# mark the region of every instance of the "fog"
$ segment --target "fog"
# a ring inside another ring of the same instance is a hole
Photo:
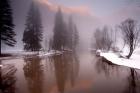
[[[91,39],[96,28],[98,27],[102,27],[105,25],[113,29],[124,20],[127,18],[132,18],[137,20],[140,21],[140,7],[134,3],[131,3],[131,6],[128,7],[123,5],[114,11],[109,14],[105,15],[100,15],[95,13],[98,13],[96,12],[97,10],[94,12],[93,8],[91,8],[92,12],[87,10],[88,8],[87,9],[83,8],[71,8],[74,6],[68,6],[61,4],[55,3],[54,4],[55,0],[47,0],[32,0],[34,1],[36,2],[39,7],[41,13],[41,17],[43,26],[43,39],[42,46],[44,46],[45,39],[47,39],[48,42],[53,35],[54,23],[55,15],[58,9],[57,7],[61,7],[64,18],[66,22],[68,21],[68,17],[72,15],[74,22],[76,25],[79,33],[80,39],[78,47],[79,50],[88,50],[91,46]],[[14,31],[15,31],[17,35],[16,34],[17,45],[16,43],[15,47],[9,47],[5,45],[2,44],[1,46],[2,46],[1,50],[3,51],[12,50],[23,50],[23,41],[22,43],[23,34],[25,27],[25,25],[26,17],[29,9],[30,3],[33,1],[31,0],[11,0],[11,5],[13,9],[13,17],[15,26]],[[138,2],[137,0],[133,2],[137,2],[137,4],[139,4],[139,0]],[[119,33],[118,36],[119,39],[121,37]],[[60,0],[60,2],[63,2],[63,0]],[[106,10],[107,12],[110,10]],[[129,0],[127,1],[131,2]],[[129,2],[128,6],[130,4]],[[72,1],[67,1],[70,2]],[[104,10],[103,13],[105,12]]]
[[[140,65],[139,61],[140,55],[140,0],[0,0],[0,19],[1,41],[0,66],[0,93],[82,93],[140,93]]]

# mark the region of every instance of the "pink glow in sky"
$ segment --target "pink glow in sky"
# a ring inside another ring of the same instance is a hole
[[[82,5],[78,6],[70,7],[62,5],[51,3],[50,1],[46,0],[35,0],[38,2],[42,4],[44,4],[50,9],[54,11],[57,11],[60,6],[62,10],[62,12],[67,13],[75,13],[83,15],[90,15],[91,13],[89,7],[87,6]]]

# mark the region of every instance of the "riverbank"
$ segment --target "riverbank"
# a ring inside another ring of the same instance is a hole
[[[16,57],[17,58],[25,56],[39,56],[40,57],[47,56],[60,55],[66,52],[73,52],[69,50],[59,51],[55,50],[51,50],[49,51],[40,51],[34,52],[20,51],[11,51],[13,52],[9,51],[8,53],[8,51],[1,54],[0,59],[0,60],[4,60],[14,58]]]
[[[112,52],[104,53],[101,52],[100,55],[101,56],[105,58],[115,64],[120,65],[121,65],[133,68],[140,69],[140,55],[138,54],[133,54],[130,59],[125,59],[127,58],[119,57],[121,56],[117,54]]]

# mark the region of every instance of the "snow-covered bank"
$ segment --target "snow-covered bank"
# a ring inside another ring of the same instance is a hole
[[[7,51],[2,53],[6,53],[12,55],[10,56],[0,57],[0,60],[5,60],[15,58],[19,58],[25,56],[40,56],[38,57],[47,56],[59,55],[63,54],[65,52],[67,51],[66,50],[64,51],[59,51],[51,50],[46,52],[44,51],[34,52],[20,51],[13,51],[15,52],[11,51],[13,52],[9,51],[10,52]],[[67,52],[72,52],[70,50],[68,51]]]
[[[37,55],[41,57],[42,56],[51,56],[56,55],[60,55],[64,52],[58,51],[50,50],[52,51],[46,52],[39,52],[39,55]]]
[[[40,51],[38,56],[47,56],[60,55],[67,52],[68,53],[72,53],[73,51],[69,49],[66,49],[62,51],[55,50],[51,50],[47,52]]]
[[[109,53],[100,53],[100,57],[101,56],[105,58],[115,64],[119,65],[128,66],[128,67],[140,69],[140,54],[133,54],[130,59],[120,58],[119,55],[116,54],[112,52],[107,52]]]

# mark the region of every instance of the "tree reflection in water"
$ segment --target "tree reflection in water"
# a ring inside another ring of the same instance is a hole
[[[130,72],[129,70],[130,73],[127,79],[128,80],[128,84],[125,91],[123,92],[126,93],[140,93],[140,79],[139,81],[140,77],[137,72],[134,68],[130,68]]]
[[[79,67],[79,60],[77,55],[75,53],[74,55],[70,55],[70,57],[68,57],[72,60],[69,60],[70,66],[69,65],[70,71],[70,77],[69,75],[70,78],[72,87],[75,85],[76,77],[78,77]]]
[[[42,82],[43,78],[43,71],[42,67],[41,60],[40,58],[36,56],[37,57],[26,57],[24,58],[25,64],[23,70],[24,70],[24,74],[28,84],[29,92],[32,93],[42,93],[43,89],[42,91],[42,87],[43,83],[42,85],[43,81]]]
[[[52,56],[51,59],[53,59],[55,73],[57,86],[58,90],[60,93],[64,93],[65,88],[66,86],[66,82],[69,81],[71,82],[71,86],[73,87],[75,83],[75,80],[78,75],[79,67],[79,61],[76,55],[77,54],[69,53],[63,53],[65,54],[61,55]]]
[[[98,74],[99,73],[103,72],[107,77],[111,76],[116,72],[117,73],[119,69],[118,70],[118,66],[109,61],[102,57],[99,57],[95,60],[97,61],[95,66],[97,70]]]
[[[129,74],[127,79],[125,91],[122,92],[124,93],[140,93],[140,74],[139,76],[136,70],[137,69],[131,68],[127,68],[129,69],[128,74]],[[112,76],[114,72],[121,72],[117,70],[119,70],[117,65],[115,65],[108,61],[103,58],[99,57],[98,59],[97,57],[97,61],[95,66],[96,66],[99,73],[102,72],[104,72],[106,76]],[[120,69],[120,66],[119,67]]]
[[[14,75],[17,70],[13,64],[6,64],[1,67],[0,68],[0,91],[3,93],[15,93],[15,85],[16,79]],[[1,62],[0,60],[0,64],[1,66]]]

